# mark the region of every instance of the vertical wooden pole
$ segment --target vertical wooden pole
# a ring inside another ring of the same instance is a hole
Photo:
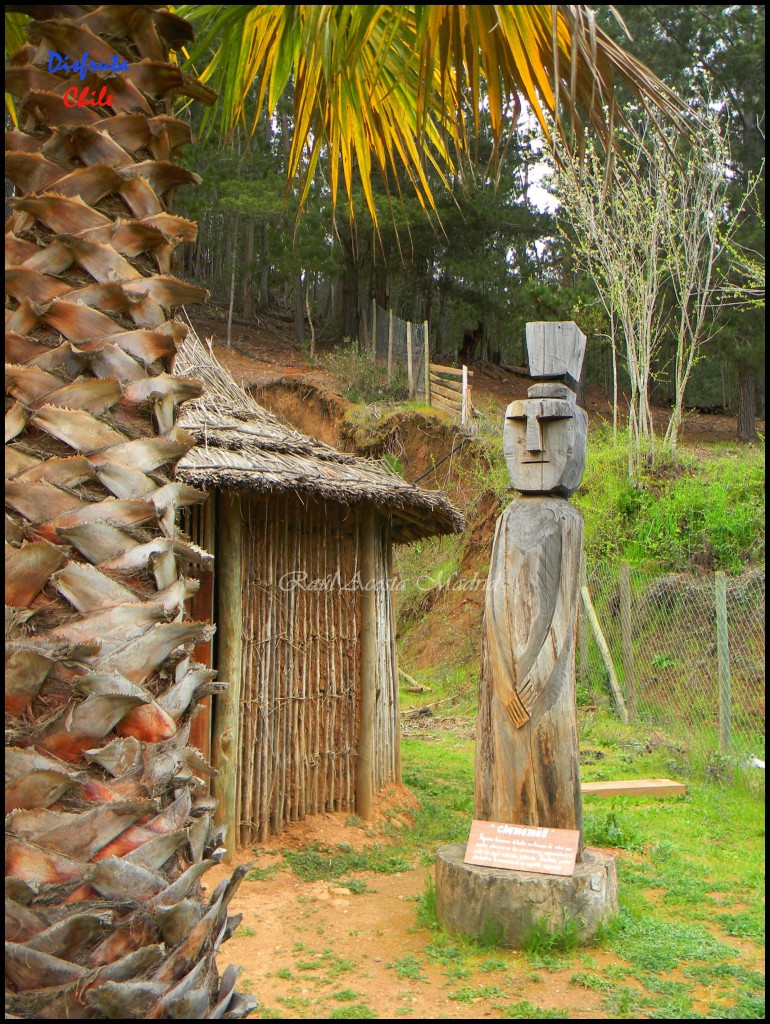
[[[411,400],[414,396],[414,381],[412,361],[412,326],[411,322],[407,321],[406,328],[407,362],[408,388],[408,398]]]
[[[236,847],[238,819],[237,793],[238,789],[240,696],[242,659],[242,527],[240,494],[233,492],[220,492],[218,496],[217,517],[218,528],[217,573],[218,678],[228,683],[227,689],[217,698],[214,717],[213,744],[214,764],[218,773],[213,783],[214,794],[218,801],[215,817],[217,823],[227,825],[225,861],[230,859]]]
[[[587,614],[581,601],[578,612],[578,642],[579,664],[579,677],[584,686],[588,683],[589,675],[589,641],[587,625]],[[586,563],[585,549],[582,549],[580,567],[580,588],[587,586]]]
[[[390,379],[392,375],[393,347],[393,311],[391,307],[389,310],[388,337],[388,348],[387,365],[388,379]]]
[[[724,571],[717,571],[715,580],[718,677],[719,685],[719,734],[720,752],[724,754],[731,752],[731,690],[726,593],[726,577]]]
[[[360,309],[360,314],[358,320],[358,333],[355,341],[356,345],[356,351],[362,354],[365,352],[368,340],[368,336],[369,332],[368,328],[367,319],[368,314],[366,306],[362,305]]]
[[[581,588],[581,595],[584,607],[607,671],[610,688],[614,704],[617,712],[624,724],[628,724],[628,714],[624,699],[616,675],[610,651],[600,625],[595,609],[591,600],[588,588],[584,584]]]
[[[364,512],[361,524],[361,564],[360,569],[361,591],[361,633],[360,640],[361,662],[360,695],[360,728],[358,740],[356,771],[356,814],[365,820],[370,818],[372,813],[374,757],[374,731],[377,673],[376,596],[375,590],[376,574],[376,539],[375,534],[377,518],[373,510],[368,509]]]
[[[625,682],[625,695],[629,717],[633,722],[637,717],[637,708],[635,686],[635,679],[632,638],[631,593],[629,564],[625,561],[620,564],[620,599],[621,621],[621,640]]]
[[[468,382],[468,376],[467,365],[462,365],[462,386],[461,409],[461,424],[465,423],[468,416],[467,402]]]
[[[372,312],[371,335],[371,345],[372,361],[376,360],[377,323],[377,305],[376,298],[372,298]]]
[[[427,405],[431,406],[430,370],[430,352],[428,326],[427,319],[424,323],[424,367],[425,389],[425,400]]]
[[[386,594],[390,615],[390,620],[388,624],[389,654],[392,676],[391,686],[394,697],[394,742],[393,761],[394,777],[397,784],[402,784],[401,737],[401,725],[399,703],[399,681],[396,639],[396,618],[395,599],[396,589],[393,585],[393,552],[392,525],[388,523],[385,538]]]

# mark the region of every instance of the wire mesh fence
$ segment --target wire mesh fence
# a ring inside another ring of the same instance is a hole
[[[658,575],[639,569],[601,564],[587,567],[586,582],[630,718],[646,724],[700,756],[720,755],[764,759],[765,737],[765,568],[750,569],[735,578],[719,573]],[[577,663],[581,699],[589,701],[607,693],[610,672],[585,611],[581,605]]]
[[[426,395],[426,359],[427,323],[412,323],[403,320],[394,314],[392,310],[385,310],[374,304],[373,308],[374,328],[373,333],[374,343],[373,347],[376,361],[386,363],[390,377],[402,369],[411,385],[411,394],[415,397]],[[411,360],[411,376],[408,370]]]

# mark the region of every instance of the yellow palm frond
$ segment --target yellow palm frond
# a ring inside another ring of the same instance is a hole
[[[580,5],[275,5],[219,7],[205,6],[176,8],[198,26],[199,40],[190,61],[220,94],[219,125],[225,135],[246,122],[246,108],[253,102],[252,131],[265,105],[271,113],[290,86],[293,92],[294,126],[289,162],[289,180],[304,175],[304,194],[323,147],[328,155],[331,196],[336,201],[340,183],[350,197],[355,179],[360,178],[368,207],[376,221],[370,178],[375,168],[390,182],[404,169],[424,207],[435,205],[425,170],[426,161],[445,174],[456,173],[454,154],[468,150],[469,133],[461,112],[467,100],[477,123],[483,90],[496,146],[508,121],[517,118],[526,102],[547,134],[549,115],[559,127],[568,123],[579,139],[585,125],[608,146],[617,115],[614,100],[617,83],[622,80],[644,104],[658,109],[665,118],[678,120],[684,105],[651,71],[616,44],[596,26],[592,12]]]

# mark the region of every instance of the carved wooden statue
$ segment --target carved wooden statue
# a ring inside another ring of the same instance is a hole
[[[586,340],[574,323],[528,323],[527,342],[531,377],[540,382],[529,388],[527,400],[514,401],[505,412],[504,453],[513,487],[520,493],[498,519],[486,595],[477,736],[475,814],[477,819],[583,830],[575,696],[575,650],[583,524],[581,515],[567,500],[579,485],[584,471],[588,414],[576,405],[573,388],[580,374]]]

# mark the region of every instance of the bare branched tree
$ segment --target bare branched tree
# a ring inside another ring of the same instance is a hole
[[[656,446],[649,395],[654,359],[667,335],[673,342],[671,373],[674,396],[672,411],[663,440],[663,448],[675,459],[686,388],[702,348],[720,329],[720,312],[731,291],[724,285],[734,251],[732,241],[750,192],[737,204],[729,202],[732,184],[729,148],[718,124],[718,113],[705,105],[683,154],[674,133],[648,123],[631,136],[624,163],[616,167],[610,179],[605,155],[590,146],[583,162],[574,161],[566,151],[561,153],[560,183],[562,194],[561,220],[563,229],[569,228],[576,260],[592,279],[608,316],[622,331],[631,392],[629,408],[629,474],[638,481],[644,450],[655,462]],[[613,337],[614,419],[617,423],[617,347]]]
[[[631,391],[629,407],[629,475],[634,481],[639,479],[644,451],[649,448],[654,455],[655,442],[649,394],[653,360],[662,340],[665,276],[661,257],[665,220],[664,213],[649,179],[640,171],[646,160],[646,139],[640,136],[625,164],[615,168],[614,178],[608,174],[606,155],[589,146],[582,161],[576,163],[566,154],[562,154],[562,167],[559,175],[562,203],[559,214],[563,229],[568,225],[573,230],[571,241],[578,263],[591,277],[610,321],[622,330]],[[611,337],[613,357],[613,419],[616,427],[618,409],[617,338]]]
[[[732,289],[726,286],[728,271],[735,265],[733,237],[753,188],[752,184],[736,206],[730,204],[731,176],[731,159],[726,137],[721,130],[717,112],[710,107],[702,117],[702,124],[693,134],[688,154],[681,161],[673,158],[670,138],[660,140],[655,158],[656,187],[664,194],[664,259],[674,302],[672,325],[675,347],[673,370],[674,403],[664,440],[665,446],[675,458],[685,392],[693,368],[704,346],[720,329],[722,307],[730,297]]]

